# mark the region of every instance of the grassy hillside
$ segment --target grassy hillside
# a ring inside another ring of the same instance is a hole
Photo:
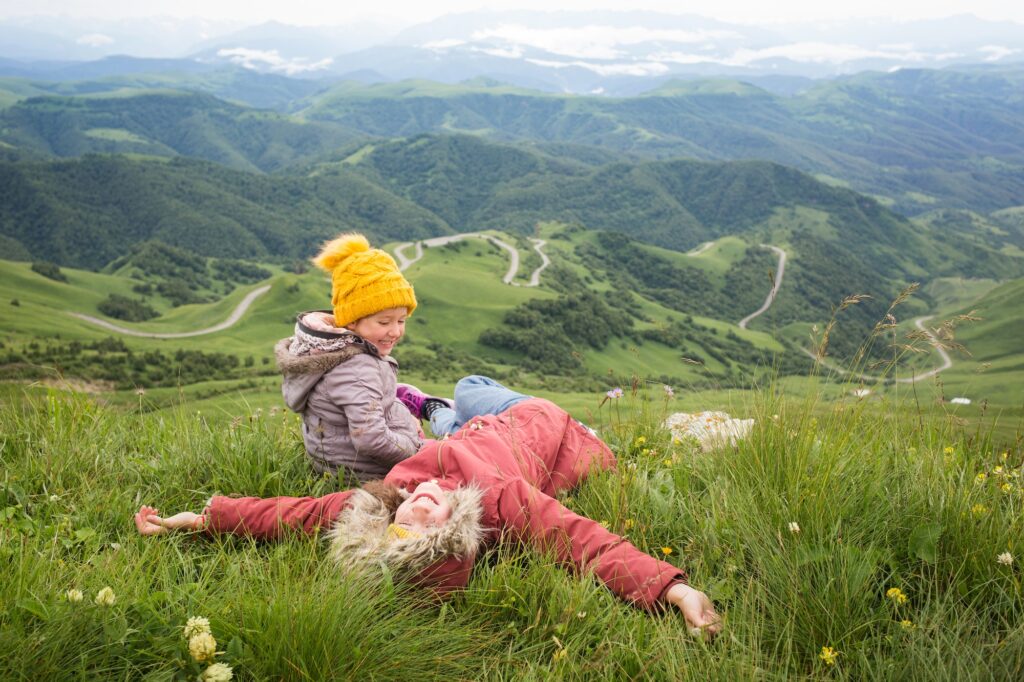
[[[661,380],[696,395],[713,396],[720,389],[750,387],[777,373],[807,376],[809,364],[798,348],[810,346],[811,321],[779,325],[770,309],[762,331],[737,329],[739,316],[687,312],[617,265],[601,234],[550,222],[538,233],[552,262],[537,288],[501,284],[508,256],[487,241],[471,239],[446,248],[430,248],[406,273],[417,288],[421,306],[410,322],[407,338],[396,352],[406,378],[438,392],[448,392],[453,381],[466,373],[484,372],[543,395],[557,396],[578,410],[580,392],[631,383],[633,376]],[[134,386],[146,387],[148,404],[160,408],[186,401],[221,411],[236,409],[239,399],[266,408],[279,404],[270,350],[274,342],[290,333],[296,311],[322,307],[328,299],[328,285],[318,271],[298,275],[271,268],[270,289],[233,328],[210,335],[164,340],[121,337],[68,316],[69,310],[100,316],[96,306],[111,293],[129,291],[143,280],[131,279],[132,269],[105,274],[62,268],[68,283],[55,282],[31,271],[27,263],[1,262],[0,313],[6,350],[36,359],[33,377],[56,377],[55,365],[69,378],[93,379],[98,372],[55,352],[70,343],[96,344],[112,337],[139,355],[154,349],[171,355],[143,367],[135,380],[98,387],[117,403],[132,406]],[[966,306],[985,306],[983,327],[963,326],[958,334],[976,358],[970,362],[954,354],[954,367],[941,376],[947,398],[983,387],[990,402],[1012,410],[1019,408],[1013,386],[1019,375],[1020,354],[1015,350],[1014,285],[989,291],[995,283],[938,280],[929,286],[928,298],[942,304],[927,311],[923,299],[906,303],[896,312],[903,333],[912,330],[911,318],[930,312],[946,318]],[[587,290],[626,315],[629,324],[596,344],[560,322],[545,322],[528,333],[529,345],[515,346],[515,335],[527,329],[512,314],[535,301],[559,307]],[[711,287],[702,296],[728,291],[738,268],[747,267],[748,250],[739,238],[728,238],[693,256],[627,241],[659,278],[687,272],[709,272]],[[173,307],[156,293],[146,297],[163,315],[150,322],[117,324],[145,331],[176,332],[203,329],[221,321],[256,284],[240,286],[214,303]],[[236,364],[207,384],[187,378],[152,383],[152,372],[191,360],[171,359],[177,351],[234,355]],[[841,362],[841,337],[854,349],[865,341],[864,331],[841,312],[828,357]],[[933,353],[901,358],[900,377],[939,364]],[[498,345],[483,341],[487,330],[504,330],[513,335]],[[756,277],[750,283],[759,304],[769,286]],[[812,319],[823,325],[834,302],[827,302]],[[876,386],[879,393],[906,393],[910,387]],[[27,376],[17,363],[4,369],[8,376]],[[975,373],[982,363],[993,363],[987,374]],[[39,344],[35,356],[25,350],[33,341]],[[549,342],[556,345],[538,354],[535,349]],[[981,417],[976,405],[962,410]],[[883,338],[881,354],[891,353]]]
[[[712,643],[690,638],[678,613],[648,614],[617,600],[587,576],[572,575],[546,555],[513,543],[481,556],[467,589],[443,605],[424,604],[417,591],[352,576],[330,563],[323,538],[292,537],[274,544],[193,536],[142,538],[129,521],[141,503],[153,503],[166,513],[201,508],[210,494],[317,495],[337,490],[337,480],[309,475],[294,419],[279,411],[243,412],[220,423],[207,410],[177,409],[155,415],[125,413],[53,391],[36,399],[0,402],[4,480],[0,488],[0,551],[9,579],[0,582],[0,677],[17,678],[197,676],[202,670],[189,655],[181,630],[189,617],[208,617],[222,662],[240,679],[360,677],[370,671],[379,678],[641,678],[694,680],[756,677],[884,679],[899,671],[926,670],[928,679],[1015,678],[1024,665],[1021,637],[1021,449],[981,434],[975,437],[890,400],[876,407],[852,400],[826,401],[815,393],[803,400],[762,393],[739,414],[757,419],[751,438],[704,454],[687,441],[675,441],[657,422],[675,404],[633,398],[628,390],[621,402],[598,409],[599,395],[590,395],[591,417],[620,460],[617,470],[592,476],[562,502],[687,572],[691,583],[709,593],[724,621],[724,632]],[[106,606],[95,602],[101,592],[113,593]]]
[[[757,321],[759,325],[821,318],[820,310],[852,293],[869,293],[878,301],[890,300],[910,281],[946,276],[1003,278],[1020,276],[1024,258],[976,231],[961,234],[938,225],[915,226],[870,199],[846,189],[828,186],[792,169],[760,162],[712,163],[679,161],[620,163],[594,167],[511,146],[491,144],[471,136],[428,136],[347,148],[335,161],[311,166],[301,175],[263,176],[229,171],[211,164],[181,160],[166,163],[91,156],[75,162],[2,162],[3,191],[0,207],[0,232],[37,258],[97,268],[126,253],[134,244],[154,239],[204,255],[282,260],[310,255],[320,241],[344,229],[359,229],[381,238],[405,239],[488,228],[530,234],[538,223],[554,220],[625,235],[681,252],[732,234],[754,244],[768,243],[791,251],[790,284],[781,294],[771,320]],[[757,293],[774,264],[771,252],[754,249],[732,273],[677,270],[675,289],[697,291],[700,277],[724,284],[721,298],[689,296],[672,305],[684,313],[737,319],[759,305]],[[877,301],[857,310],[867,327],[885,311]],[[642,264],[639,251],[619,255],[618,270]],[[649,262],[638,274],[653,274]],[[671,258],[661,266],[673,270]]]
[[[360,86],[346,84],[310,98],[302,115],[307,119],[337,122],[380,136],[406,136],[427,132],[456,131],[522,140],[583,144],[654,157],[683,156],[710,159],[765,159],[846,180],[861,191],[887,197],[903,211],[918,212],[940,206],[989,211],[1019,204],[1024,133],[1020,123],[1019,71],[968,74],[938,71],[902,70],[894,74],[869,73],[825,83],[804,94],[785,99],[744,84],[723,82],[669,83],[647,95],[628,99],[573,97],[452,87],[429,87],[419,83]]]
[[[436,216],[344,168],[312,177],[272,177],[229,170],[213,164],[182,159],[166,161],[133,160],[118,156],[89,156],[82,159],[59,162],[0,162],[0,233],[20,243],[33,257],[67,265],[98,268],[127,253],[134,244],[154,239],[204,255],[234,258],[307,258],[322,241],[344,230],[360,230],[382,238],[411,238],[437,235],[451,230]]]
[[[63,157],[78,156],[89,153],[131,153],[162,157],[183,156],[201,158],[240,170],[271,171],[318,155],[323,151],[348,143],[359,135],[340,126],[297,122],[281,115],[232,104],[209,95],[168,90],[143,92],[128,89],[118,93],[84,97],[37,97],[26,99],[0,111],[0,140],[9,145],[34,152]]]

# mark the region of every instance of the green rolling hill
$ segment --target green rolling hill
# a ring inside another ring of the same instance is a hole
[[[230,103],[207,94],[169,90],[159,91],[139,91],[128,89],[112,95],[68,97],[34,97],[22,100],[0,111],[0,140],[9,146],[32,154],[72,157],[90,153],[118,153],[162,157],[185,156],[204,159],[237,169],[251,171],[270,171],[317,156],[324,150],[342,146],[361,135],[342,126],[300,122],[279,114]]]
[[[406,271],[422,302],[397,353],[406,379],[443,392],[463,373],[485,372],[540,395],[555,397],[581,410],[595,393],[631,381],[632,376],[664,381],[686,393],[688,402],[705,407],[734,391],[782,374],[788,391],[801,392],[810,363],[797,350],[788,329],[740,330],[729,316],[686,314],[655,298],[657,294],[601,263],[615,260],[594,257],[603,248],[601,234],[551,222],[538,232],[552,261],[537,288],[501,284],[508,255],[483,240],[470,239],[448,247],[431,248]],[[110,293],[131,291],[134,286],[160,280],[125,266],[110,274],[63,268],[67,282],[56,282],[29,270],[28,264],[0,260],[0,359],[0,375],[9,380],[52,380],[59,372],[77,387],[100,392],[107,400],[130,407],[139,403],[133,387],[143,387],[151,409],[187,400],[217,411],[240,400],[264,408],[278,404],[276,380],[270,350],[275,340],[290,333],[296,311],[324,306],[329,290],[321,272],[288,273],[270,265],[270,278],[237,288],[214,302],[173,307],[157,293],[142,296],[160,310],[161,317],[145,323],[113,322],[143,331],[176,332],[205,328],[223,320],[248,291],[265,282],[272,286],[234,327],[209,335],[177,339],[149,339],[117,335],[67,315],[71,311],[101,316],[96,307]],[[1024,374],[1024,359],[1016,343],[1021,331],[1015,305],[1024,279],[1002,284],[938,279],[927,296],[940,307],[925,311],[922,300],[898,314],[908,329],[911,315],[977,310],[985,321],[959,326],[956,338],[974,354],[970,358],[954,355],[954,367],[941,375],[944,396],[971,396],[976,404],[956,409],[964,415],[982,415],[981,399],[1004,411],[1019,412],[1019,382]],[[749,244],[730,236],[693,257],[639,243],[632,244],[653,263],[662,260],[676,267],[721,274],[710,290],[724,292],[730,273],[746,261]],[[573,315],[587,295],[593,296],[584,327],[573,327]],[[938,361],[926,355],[915,366],[925,369]],[[487,339],[492,330],[506,331],[506,338]],[[909,387],[876,387],[875,390],[907,392]],[[603,337],[590,333],[600,326],[613,330]],[[545,307],[561,312],[554,318],[545,316]],[[519,337],[535,347],[515,345]],[[807,339],[804,328],[794,340]],[[919,390],[931,392],[932,380]],[[515,236],[496,234],[510,242]]]
[[[1020,91],[1024,70],[1011,69],[946,71],[904,69],[893,73],[865,73],[824,82],[802,93],[785,98],[737,81],[670,82],[640,97],[618,98],[552,95],[481,81],[452,85],[413,81],[366,86],[348,82],[324,88],[318,84],[228,70],[193,74],[134,75],[96,81],[50,84],[14,79],[0,80],[0,139],[4,154],[73,156],[94,152],[192,156],[247,170],[270,171],[315,161],[356,139],[410,137],[422,134],[469,134],[500,142],[514,142],[584,163],[606,164],[614,160],[684,157],[709,161],[761,159],[789,166],[878,197],[907,215],[942,208],[968,209],[984,214],[1019,206],[1024,189],[1024,129]],[[279,114],[249,107],[273,107]]]
[[[184,160],[132,160],[117,156],[89,156],[73,162],[0,162],[0,235],[35,258],[96,269],[129,252],[132,246],[155,240],[207,256],[287,261],[309,256],[320,241],[348,228],[367,231],[379,240],[417,238],[489,228],[529,235],[539,223],[553,220],[600,232],[596,252],[586,240],[578,245],[587,266],[608,271],[616,286],[637,291],[685,314],[736,320],[760,305],[776,256],[755,245],[768,243],[790,253],[787,281],[769,315],[754,321],[754,328],[766,329],[800,320],[822,321],[830,307],[849,294],[869,294],[874,297],[849,313],[858,328],[870,328],[906,283],[952,276],[1004,279],[1022,275],[1024,258],[980,228],[952,230],[937,222],[912,223],[866,196],[821,182],[799,171],[766,162],[645,161],[594,166],[554,158],[536,151],[463,136],[430,136],[351,147],[335,159],[304,167],[301,173],[264,175],[232,171],[213,164]],[[682,252],[728,236],[739,237],[747,247],[733,246],[734,264],[696,268],[676,255],[651,256],[644,243]],[[837,340],[837,352],[852,352]]]

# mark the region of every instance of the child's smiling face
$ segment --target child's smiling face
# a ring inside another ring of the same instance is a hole
[[[372,315],[360,319],[346,327],[375,346],[382,357],[388,356],[404,335],[408,309],[404,307],[397,307],[384,310]]]
[[[395,510],[394,523],[402,528],[422,534],[443,526],[451,516],[452,510],[445,493],[437,484],[431,481],[420,483],[410,496]]]

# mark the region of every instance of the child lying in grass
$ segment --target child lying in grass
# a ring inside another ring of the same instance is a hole
[[[591,572],[621,599],[654,611],[670,604],[681,611],[690,627],[713,635],[720,629],[719,619],[707,595],[689,586],[683,571],[636,549],[630,542],[564,507],[554,495],[581,482],[592,468],[614,467],[615,457],[603,442],[557,406],[543,399],[524,398],[499,415],[477,416],[447,440],[428,442],[417,454],[395,466],[382,481],[316,498],[244,498],[214,497],[200,515],[188,511],[162,518],[155,509],[143,505],[134,518],[140,534],[153,535],[184,529],[273,539],[294,531],[310,534],[330,527],[331,557],[346,570],[371,571],[385,569],[389,574],[442,594],[466,586],[478,551],[503,539],[521,541],[549,554],[576,572]]]

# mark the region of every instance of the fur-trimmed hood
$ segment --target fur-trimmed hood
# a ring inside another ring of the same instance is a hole
[[[283,377],[282,390],[286,404],[294,411],[301,412],[305,407],[308,394],[326,373],[354,357],[365,354],[397,366],[397,362],[391,358],[382,358],[375,347],[350,330],[326,325],[320,318],[330,311],[308,311],[297,315],[294,335],[278,341],[274,349],[277,366]]]
[[[346,569],[371,570],[377,566],[400,580],[410,580],[420,584],[432,582],[445,584],[434,586],[441,592],[464,585],[473,561],[483,541],[485,530],[481,523],[483,491],[473,485],[445,492],[453,512],[442,528],[420,536],[402,539],[387,538],[387,528],[393,518],[395,504],[365,489],[357,489],[349,499],[348,505],[338,518],[329,534],[331,558]],[[440,564],[453,562],[465,569],[459,585],[451,585],[453,572],[450,566],[443,570],[431,570]],[[404,499],[410,493],[391,487]]]
[[[291,352],[291,347],[294,337],[288,337],[276,342],[274,349],[275,357],[279,372],[286,377],[297,376],[321,376],[340,364],[357,355],[371,353],[370,345],[360,339],[351,345],[346,346],[337,351],[311,354],[298,355]],[[354,337],[357,335],[349,333]]]

